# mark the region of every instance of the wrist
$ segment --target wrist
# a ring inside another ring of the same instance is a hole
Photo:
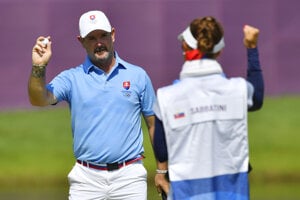
[[[44,68],[48,65],[46,64],[36,64],[32,63],[32,67],[39,68]]]
[[[159,174],[166,174],[168,171],[169,170],[161,169],[156,169],[156,173]]]
[[[46,67],[46,63],[45,65],[40,65],[32,64],[31,76],[32,76],[36,78],[45,78]]]

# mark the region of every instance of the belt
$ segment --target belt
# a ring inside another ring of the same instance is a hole
[[[140,156],[142,157],[139,157],[122,162],[109,163],[103,164],[98,164],[85,161],[77,160],[77,164],[78,163],[86,167],[95,169],[100,170],[112,171],[117,170],[128,165],[143,159],[144,157],[145,156]]]

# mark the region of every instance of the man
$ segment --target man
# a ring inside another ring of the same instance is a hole
[[[45,72],[47,64],[51,57],[51,48],[52,42],[50,37],[38,37],[32,51],[32,72],[29,78],[28,90],[30,101],[33,105],[40,106],[52,105],[62,101],[68,102],[71,113],[73,144],[74,154],[77,160],[72,170],[68,175],[70,186],[69,199],[82,200],[94,199],[105,200],[142,200],[147,198],[147,186],[146,179],[147,173],[141,161],[143,157],[143,135],[141,125],[141,113],[144,117],[152,140],[154,129],[154,114],[152,110],[155,94],[150,80],[146,72],[140,67],[128,63],[120,58],[114,48],[115,31],[105,14],[101,11],[90,11],[83,14],[79,20],[79,27],[80,35],[78,39],[87,54],[85,61],[78,66],[64,71],[59,74],[49,83],[45,84]]]
[[[155,111],[156,116],[154,140],[154,150],[158,160],[155,181],[158,191],[168,193],[168,200],[249,200],[248,178],[249,166],[247,130],[247,111],[259,110],[262,106],[264,89],[262,72],[260,68],[257,45],[259,30],[254,27],[246,25],[244,29],[244,45],[247,49],[248,63],[247,80],[240,78],[225,78],[221,65],[216,60],[225,46],[223,27],[214,17],[204,17],[193,20],[183,33],[179,35],[185,58],[185,62],[180,73],[180,82],[157,90],[157,103]],[[166,178],[167,173],[169,174],[170,188]]]

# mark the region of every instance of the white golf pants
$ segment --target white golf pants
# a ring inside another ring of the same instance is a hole
[[[69,200],[147,200],[147,174],[146,170],[141,161],[136,162],[113,171],[99,170],[86,167],[78,163],[75,164],[73,168],[70,172],[68,176],[70,186],[69,195]]]

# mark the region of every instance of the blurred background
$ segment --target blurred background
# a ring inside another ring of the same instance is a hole
[[[224,25],[226,46],[221,56],[220,60],[227,76],[246,76],[246,51],[242,43],[243,35],[242,29],[245,23],[260,28],[259,47],[260,57],[265,79],[266,100],[264,109],[250,115],[250,146],[255,163],[252,180],[255,184],[254,199],[277,199],[267,195],[275,192],[278,199],[287,194],[291,194],[290,199],[300,199],[300,192],[296,189],[300,184],[300,162],[296,152],[300,148],[298,107],[300,88],[299,75],[300,35],[299,37],[300,0],[253,0],[249,1],[231,0],[126,0],[42,0],[0,0],[0,25],[1,29],[0,46],[0,155],[2,159],[0,167],[0,199],[16,199],[28,196],[32,199],[50,195],[49,199],[65,199],[67,191],[66,176],[74,162],[71,151],[72,145],[67,107],[63,104],[55,108],[35,108],[30,105],[27,95],[27,82],[31,69],[31,52],[37,36],[52,36],[53,55],[47,69],[47,80],[49,81],[61,71],[81,64],[86,56],[85,51],[77,40],[78,30],[78,21],[81,14],[89,10],[101,10],[105,12],[116,30],[116,39],[115,46],[119,56],[129,62],[142,66],[148,73],[155,88],[170,84],[173,80],[177,79],[183,62],[180,44],[176,36],[183,31],[194,18],[208,16],[215,16]],[[150,171],[155,168],[150,146],[148,152],[149,160],[145,161]],[[34,193],[22,188],[28,185],[35,188]],[[10,191],[20,189],[21,196]],[[271,182],[282,183],[273,187]],[[150,200],[157,199],[151,196]]]
[[[41,35],[46,36],[51,35],[53,44],[53,56],[49,66],[47,74],[49,80],[60,71],[80,64],[85,57],[85,52],[77,40],[79,18],[82,13],[94,9],[99,9],[105,12],[110,19],[112,24],[116,29],[116,49],[119,55],[130,62],[140,65],[149,73],[155,88],[171,83],[177,77],[182,65],[182,54],[177,35],[185,29],[192,19],[209,15],[216,17],[224,25],[226,47],[220,59],[228,76],[240,76],[245,74],[246,66],[246,52],[242,43],[243,34],[242,29],[245,24],[256,26],[261,30],[259,44],[261,63],[265,74],[266,90],[268,95],[291,94],[300,92],[300,85],[298,81],[299,68],[300,39],[299,34],[300,4],[299,0],[290,0],[286,1],[278,0],[253,0],[249,1],[229,0],[218,1],[214,0],[99,0],[63,0],[29,0],[25,3],[21,0],[0,0],[0,24],[1,28],[0,47],[0,58],[1,62],[0,71],[0,88],[1,92],[0,107],[5,108],[28,107],[27,87],[27,79],[31,69],[31,51],[37,37]]]

